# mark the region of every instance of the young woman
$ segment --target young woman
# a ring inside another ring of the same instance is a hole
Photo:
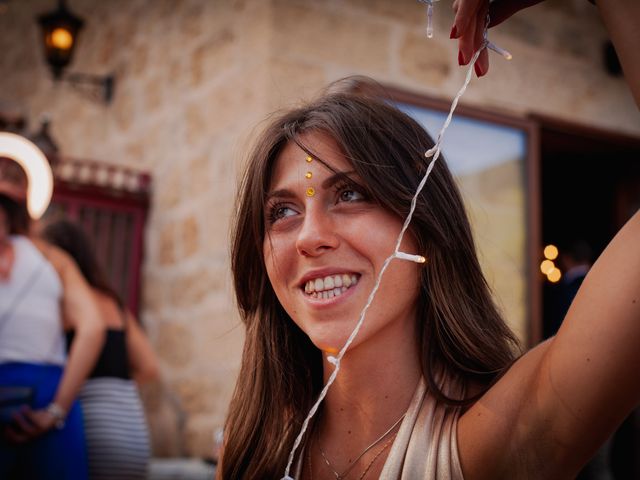
[[[291,471],[294,479],[471,479],[570,478],[640,400],[640,385],[634,372],[640,361],[640,241],[640,214],[636,214],[593,267],[558,335],[517,359],[517,342],[497,311],[478,263],[469,226],[460,195],[443,159],[439,159],[419,197],[415,214],[399,250],[427,257],[424,265],[395,259],[386,271],[361,331],[342,360],[340,371],[306,434]],[[292,445],[314,400],[335,367],[328,359],[346,343],[384,262],[392,252],[414,192],[430,161],[423,156],[434,142],[414,120],[383,101],[363,94],[336,92],[272,120],[250,155],[242,186],[232,248],[232,263],[237,299],[247,332],[242,365],[226,426],[226,438],[218,479],[282,478]]]
[[[87,478],[87,462],[81,409],[75,397],[95,362],[104,337],[104,329],[99,321],[97,308],[88,286],[73,261],[61,250],[29,235],[31,221],[27,212],[27,178],[19,165],[11,160],[0,157],[0,388],[25,387],[33,390],[31,405],[25,405],[0,424],[0,478],[25,478],[78,480]],[[67,355],[64,347],[64,328],[74,328],[78,338]]]
[[[98,263],[88,237],[79,226],[67,220],[60,220],[46,226],[42,233],[44,239],[68,253],[74,260],[90,286],[102,319],[107,329],[107,337],[96,364],[80,392],[79,398],[83,409],[89,464],[89,476],[90,480],[146,479],[150,450],[148,429],[136,382],[141,383],[155,379],[158,375],[157,359],[150,344],[141,327],[124,305],[107,280]],[[71,331],[67,335],[71,348],[75,342],[76,331]]]

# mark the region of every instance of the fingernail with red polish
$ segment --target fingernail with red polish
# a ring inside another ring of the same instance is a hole
[[[458,37],[457,29],[456,25],[453,25],[453,26],[450,33],[450,39],[454,39]]]
[[[458,59],[459,65],[463,65],[464,63],[464,59],[461,51],[459,51]]]
[[[481,77],[482,76],[482,72],[480,67],[477,63],[475,64],[474,65],[474,69],[477,76],[477,77]]]

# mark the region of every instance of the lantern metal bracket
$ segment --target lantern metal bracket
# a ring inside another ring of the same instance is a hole
[[[72,73],[63,74],[60,80],[66,81],[78,90],[84,93],[92,99],[109,105],[113,98],[115,86],[115,78],[112,74],[104,76],[84,73],[70,72]]]

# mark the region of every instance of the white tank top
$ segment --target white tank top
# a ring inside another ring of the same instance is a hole
[[[66,357],[61,315],[62,283],[55,269],[29,239],[23,236],[11,236],[10,240],[15,251],[15,260],[8,281],[0,281],[0,363],[17,362],[44,364],[64,365]]]

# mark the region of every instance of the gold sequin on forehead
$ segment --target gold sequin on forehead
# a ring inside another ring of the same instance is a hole
[[[315,191],[314,187],[310,186],[306,189],[306,193],[305,191],[307,197],[312,197],[315,195]],[[307,155],[305,159],[306,163],[310,163],[313,161],[313,157],[311,155]],[[305,176],[306,179],[311,179],[313,175],[311,171],[306,171]]]

